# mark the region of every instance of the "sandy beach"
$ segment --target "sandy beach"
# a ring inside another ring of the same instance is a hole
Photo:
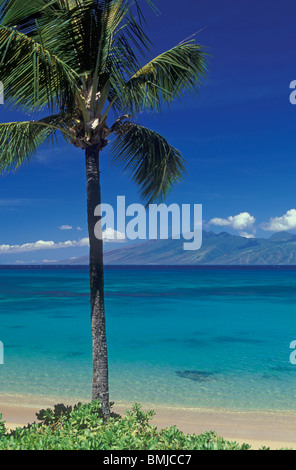
[[[211,430],[229,440],[241,443],[249,443],[254,451],[265,445],[273,449],[288,448],[296,450],[296,413],[272,412],[242,412],[234,411],[169,407],[143,403],[142,408],[146,410],[154,409],[155,413],[152,423],[159,428],[175,425],[184,432],[199,434]],[[8,429],[13,429],[18,426],[23,426],[36,420],[36,414],[41,408],[45,408],[59,402],[73,404],[64,400],[50,402],[49,400],[36,399],[35,406],[32,401],[32,397],[22,398],[22,406],[15,403],[12,396],[0,403],[0,411]],[[131,404],[125,403],[118,403],[112,408],[116,413],[124,414],[126,410],[131,408]]]

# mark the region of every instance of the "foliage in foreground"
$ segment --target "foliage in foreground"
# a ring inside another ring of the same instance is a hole
[[[42,410],[36,415],[39,422],[9,432],[5,427],[5,422],[0,420],[0,450],[249,450],[250,446],[246,444],[240,445],[235,442],[230,442],[218,436],[213,432],[208,432],[201,435],[186,435],[174,426],[161,430],[150,424],[154,411],[143,412],[138,404],[134,405],[131,411],[127,411],[124,416],[114,414],[106,425],[103,420],[100,404],[96,401],[88,404],[78,404],[74,408],[62,405],[57,405],[52,409]]]

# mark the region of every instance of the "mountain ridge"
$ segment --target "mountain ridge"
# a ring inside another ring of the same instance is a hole
[[[106,265],[296,265],[296,235],[286,232],[278,232],[267,239],[263,238],[246,238],[236,235],[232,235],[227,232],[221,232],[217,234],[211,231],[207,232],[203,230],[203,241],[202,246],[199,250],[193,251],[184,251],[183,246],[184,239],[176,240],[151,240],[136,244],[104,252],[104,261]],[[88,256],[84,256],[79,258],[68,260],[63,260],[57,263],[57,265],[88,265]]]

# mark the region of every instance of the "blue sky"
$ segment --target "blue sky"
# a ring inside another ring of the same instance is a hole
[[[179,2],[172,0],[159,0],[157,4],[161,13],[157,15],[147,10],[148,32],[153,42],[156,55],[198,31],[197,39],[211,54],[209,75],[199,95],[188,97],[181,103],[177,102],[160,116],[141,116],[139,121],[164,135],[170,143],[180,150],[187,162],[187,172],[183,181],[168,198],[167,203],[189,204],[203,204],[204,229],[266,238],[276,231],[283,229],[296,230],[295,178],[296,174],[295,148],[296,107],[289,102],[289,84],[296,79],[295,42],[296,1],[284,0],[280,2],[240,0],[184,0],[182,10]],[[82,151],[66,146],[61,141],[61,146],[54,149],[49,146],[42,147],[31,164],[11,175],[0,178],[0,212],[1,220],[0,245],[21,245],[41,240],[62,243],[68,240],[77,242],[87,237],[84,156]],[[126,195],[127,204],[141,202],[134,184],[110,165],[110,154],[107,148],[102,154],[101,160],[103,201],[115,205],[117,195]],[[70,248],[24,251],[6,254],[0,253],[0,264],[46,260],[53,261],[87,254],[87,247],[78,243]],[[20,120],[24,117],[0,105],[0,121]],[[63,225],[73,229],[60,230]]]

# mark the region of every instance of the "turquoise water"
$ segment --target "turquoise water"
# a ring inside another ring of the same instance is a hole
[[[110,397],[113,401],[138,402],[204,408],[218,408],[242,410],[296,410],[296,366],[290,363],[290,342],[296,338],[296,268],[292,269],[164,268],[109,268],[105,275],[106,294],[107,328],[110,368]],[[4,345],[4,365],[0,365],[0,395],[33,395],[86,400],[91,397],[91,342],[89,312],[88,273],[87,268],[16,269],[0,268],[0,340]]]

